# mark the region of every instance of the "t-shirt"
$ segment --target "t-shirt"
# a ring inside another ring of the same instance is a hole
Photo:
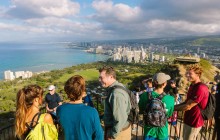
[[[94,107],[94,105],[92,101],[92,99],[90,95],[88,95],[84,97],[83,102],[85,104],[89,106]]]
[[[45,97],[45,100],[48,105],[49,109],[52,109],[58,106],[59,104],[57,103],[61,102],[61,99],[57,93],[55,93],[52,95],[49,93],[47,93]]]
[[[204,84],[200,83],[196,83],[198,84],[191,85],[189,89],[187,94],[187,98],[186,101],[188,101],[190,99],[197,103],[199,103],[198,104],[190,109],[191,110],[185,111],[184,118],[184,123],[192,127],[193,127],[197,128],[203,126],[204,122],[204,120],[201,114],[200,109],[205,109],[208,100],[209,92],[208,87]]]
[[[168,124],[166,121],[166,125],[163,127],[154,127],[145,125],[144,128],[144,135],[146,136],[150,136],[157,139],[164,139],[168,138]],[[170,117],[172,115],[174,108],[174,97],[169,95],[165,95],[162,99],[162,102],[165,104],[167,112],[166,113],[167,117]],[[140,98],[139,105],[140,112],[143,112],[146,108],[146,107],[148,100],[148,92],[144,92]],[[158,92],[153,91],[152,94],[153,97],[159,97],[160,94],[156,93]]]
[[[82,103],[78,104],[73,104],[67,103],[62,105],[57,108],[57,116],[64,131],[65,140],[103,140],[104,136],[103,135],[103,130],[101,127],[100,121],[98,113],[96,109],[89,106],[87,106]]]

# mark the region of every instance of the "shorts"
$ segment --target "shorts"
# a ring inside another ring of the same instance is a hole
[[[177,125],[177,121],[172,121],[171,124],[172,126],[176,126]]]

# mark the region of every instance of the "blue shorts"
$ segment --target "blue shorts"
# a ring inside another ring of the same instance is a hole
[[[149,136],[145,136],[145,139],[143,140],[168,140],[169,138],[168,137],[163,139],[159,139]]]
[[[172,121],[171,124],[172,126],[176,126],[177,125],[177,121]]]

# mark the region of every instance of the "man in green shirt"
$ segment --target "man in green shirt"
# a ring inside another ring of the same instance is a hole
[[[102,85],[102,87],[106,88],[108,93],[107,97],[105,100],[104,118],[105,132],[105,140],[109,140],[113,139],[118,140],[130,140],[131,138],[131,127],[129,122],[128,121],[128,116],[130,112],[131,107],[130,98],[127,92],[122,89],[118,88],[112,88],[118,86],[123,86],[124,88],[124,85],[120,83],[116,80],[116,74],[115,70],[111,67],[104,67],[99,70],[100,75],[99,76],[99,80]]]
[[[157,127],[147,124],[145,124],[144,128],[144,132],[145,140],[168,140],[168,122],[166,121],[165,125],[161,127]],[[164,93],[164,89],[167,84],[167,80],[171,79],[170,78],[170,76],[165,74],[166,73],[158,73],[153,76],[153,85],[155,88],[156,89],[152,92],[151,93],[153,98],[157,98],[158,97],[162,94]],[[161,100],[163,102],[166,109],[166,116],[167,118],[171,116],[173,112],[174,108],[174,97],[173,97],[169,95],[165,95]],[[148,94],[151,94],[148,92],[146,92],[142,94],[142,95],[139,102],[140,113],[143,113],[146,109],[147,103],[149,103],[149,98]]]

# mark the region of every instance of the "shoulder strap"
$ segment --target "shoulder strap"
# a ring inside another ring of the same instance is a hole
[[[164,92],[158,96],[157,99],[162,100],[162,98],[167,94]],[[150,101],[153,97],[152,96],[152,92],[148,92],[148,98]]]
[[[158,96],[160,97],[156,97],[161,100],[162,100],[162,99],[166,94],[164,91],[163,93]]]
[[[121,89],[127,92],[128,92],[128,89],[123,86],[116,85],[112,87],[114,89],[112,90],[119,88],[117,89]]]
[[[151,91],[147,92],[148,94],[148,100],[151,100],[152,98],[152,92]]]
[[[25,123],[26,127],[30,130],[34,129],[33,128],[33,125],[35,121],[34,121],[36,117],[38,117],[36,123],[38,124],[39,119],[41,114],[41,112],[37,112],[39,113],[36,113],[32,119],[31,123],[30,124],[29,126],[28,123]]]

